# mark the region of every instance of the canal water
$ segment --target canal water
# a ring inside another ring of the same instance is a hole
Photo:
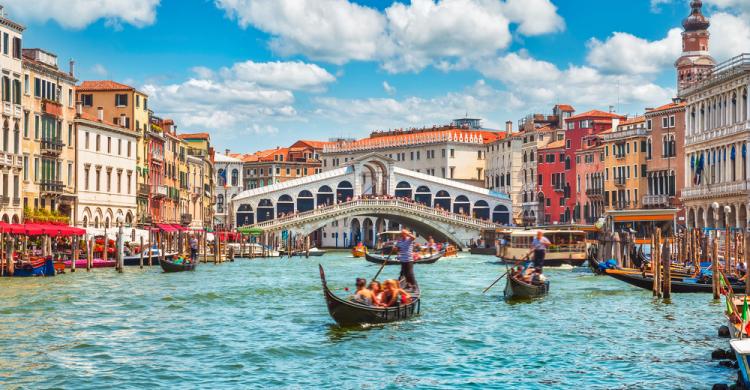
[[[160,269],[127,268],[122,276],[111,269],[32,279],[0,279],[0,383],[6,388],[250,388],[273,387],[296,388],[587,388],[707,388],[716,382],[728,383],[736,379],[736,371],[720,367],[709,358],[713,348],[728,348],[728,341],[716,338],[716,328],[722,324],[721,305],[704,294],[677,295],[671,305],[653,301],[649,293],[610,278],[565,270],[550,270],[551,296],[537,302],[510,305],[502,302],[503,281],[485,296],[480,292],[505,269],[490,257],[464,255],[458,259],[444,259],[435,264],[415,267],[423,292],[422,315],[410,321],[361,329],[339,329],[326,312],[317,267],[319,261],[325,266],[330,285],[343,295],[357,276],[372,278],[379,267],[343,253],[330,253],[320,258],[303,259],[245,260],[218,265],[202,264],[195,273],[163,274]],[[387,267],[383,276],[396,277],[399,268]]]

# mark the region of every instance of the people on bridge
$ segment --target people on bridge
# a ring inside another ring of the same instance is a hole
[[[414,240],[417,238],[408,230],[404,228],[401,232],[401,238],[396,243],[396,247],[398,251],[397,259],[401,262],[401,277],[405,278],[407,283],[407,287],[411,289],[417,289],[417,284],[414,272],[413,256]]]

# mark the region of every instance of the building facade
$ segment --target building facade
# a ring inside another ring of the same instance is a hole
[[[185,154],[184,165],[184,173],[180,178],[180,185],[187,198],[182,203],[180,224],[196,228],[213,227],[215,195],[214,191],[215,183],[214,161],[215,153],[210,141],[209,133],[187,133],[179,135],[181,142],[180,155]]]
[[[551,142],[537,151],[537,171],[538,173],[537,184],[539,192],[536,200],[542,213],[540,224],[547,224],[564,223],[571,211],[568,206],[567,201],[570,195],[570,190],[566,176],[570,169],[566,170],[565,151],[565,140]]]
[[[21,129],[25,134],[29,134],[29,115],[22,107],[22,35],[24,30],[23,26],[5,17],[2,7],[0,7],[0,54],[0,70],[2,71],[0,87],[0,96],[2,100],[2,131],[0,135],[0,201],[0,217],[3,222],[20,222],[23,218],[23,207],[21,201],[24,184],[23,178],[29,178],[28,159],[24,159],[21,147]],[[24,79],[23,91],[30,91],[31,85],[29,80]]]
[[[600,135],[592,135],[583,138],[582,146],[580,150],[576,151],[576,172],[577,198],[576,203],[581,205],[581,215],[577,216],[578,221],[588,224],[593,224],[604,214],[604,192],[605,154]]]
[[[82,110],[79,103],[79,111],[74,122],[77,133],[77,151],[78,155],[76,168],[78,172],[76,215],[75,224],[80,227],[111,228],[120,223],[130,227],[136,220],[136,149],[138,137],[134,131],[122,125],[117,125],[104,119],[104,110],[99,110],[97,116],[92,116]]]
[[[512,122],[506,122],[506,136],[488,144],[485,149],[486,158],[485,181],[485,188],[510,195],[513,205],[513,219],[516,224],[522,224],[522,210],[523,196],[522,190],[524,182],[522,175],[523,164],[531,161],[535,156],[523,153],[522,149],[524,144],[524,132],[512,132]]]
[[[76,132],[74,128],[75,112],[75,104],[74,89],[77,81],[74,76],[72,61],[68,73],[59,69],[56,55],[40,49],[23,49],[23,78],[29,82],[29,88],[25,89],[23,99],[24,115],[30,121],[28,134],[25,130],[22,143],[24,167],[27,167],[24,177],[23,206],[29,211],[43,209],[60,213],[71,221],[75,219],[73,214],[76,198]]]
[[[640,116],[632,118],[625,119],[612,129],[601,134],[605,151],[604,198],[604,205],[607,210],[626,210],[642,208],[641,197],[646,194],[647,182],[647,162],[651,155],[651,149],[648,144],[649,133],[647,129],[645,117]]]
[[[678,218],[684,218],[684,211],[680,200],[681,192],[685,185],[685,174],[684,170],[685,152],[684,148],[685,136],[685,103],[678,101],[671,103],[646,111],[647,130],[651,133],[646,144],[649,152],[647,159],[647,191],[642,201],[642,206],[646,208],[674,208],[679,209]]]
[[[215,168],[216,174],[214,192],[216,195],[216,202],[214,210],[214,224],[221,227],[228,228],[232,226],[240,226],[245,224],[244,221],[235,222],[231,213],[229,212],[231,199],[241,192],[245,188],[243,178],[244,170],[241,155],[232,155],[229,150],[225,150],[225,154],[216,153],[215,158]]]
[[[326,143],[317,141],[298,141],[289,147],[270,149],[243,156],[244,170],[243,180],[245,189],[253,189],[319,173],[322,171],[321,151]]]

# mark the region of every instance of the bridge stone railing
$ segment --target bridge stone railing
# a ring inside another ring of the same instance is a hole
[[[353,210],[360,209],[365,213],[371,212],[375,215],[378,211],[389,210],[396,210],[419,217],[429,217],[433,220],[459,225],[473,229],[494,229],[501,226],[492,222],[450,212],[445,210],[441,210],[415,203],[397,199],[361,199],[354,200],[282,217],[254,224],[253,227],[272,231],[300,225],[320,220],[348,214]]]

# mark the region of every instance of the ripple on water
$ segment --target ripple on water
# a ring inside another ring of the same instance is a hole
[[[0,375],[4,386],[26,388],[50,387],[77,388],[247,388],[270,387],[311,388],[498,388],[673,388],[706,388],[717,382],[730,383],[736,374],[710,361],[710,350],[727,347],[726,341],[715,338],[715,328],[721,324],[721,305],[700,294],[676,295],[671,305],[653,301],[647,291],[639,291],[612,279],[563,270],[549,270],[553,293],[545,299],[508,305],[502,301],[502,281],[487,294],[480,292],[505,269],[484,257],[467,256],[416,268],[424,298],[421,315],[405,323],[341,329],[331,321],[323,300],[316,260],[257,260],[202,266],[194,273],[162,274],[158,268],[128,269],[121,275],[106,269],[38,279],[0,279]],[[379,267],[341,255],[330,254],[318,260],[325,264],[331,287],[343,296],[356,277],[372,277]],[[396,277],[398,268],[388,267],[380,279]],[[363,357],[377,362],[377,369],[362,363]]]

